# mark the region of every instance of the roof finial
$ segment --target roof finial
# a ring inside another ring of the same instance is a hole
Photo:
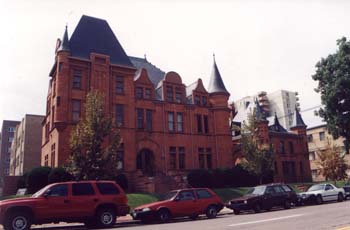
[[[147,57],[145,52],[144,57],[144,58],[147,62]]]
[[[213,59],[215,63],[215,53],[213,53]]]

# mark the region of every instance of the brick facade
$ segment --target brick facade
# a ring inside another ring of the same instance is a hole
[[[84,105],[86,94],[93,89],[104,93],[105,112],[121,125],[122,147],[120,151],[120,166],[122,171],[127,174],[132,185],[137,190],[158,191],[167,189],[173,183],[182,184],[186,170],[201,168],[219,168],[232,167],[233,163],[232,146],[232,140],[229,123],[230,110],[228,106],[229,93],[225,91],[223,87],[206,89],[200,79],[189,86],[184,85],[180,76],[175,72],[168,72],[157,82],[155,78],[154,69],[146,59],[141,60],[144,64],[152,67],[153,69],[135,67],[135,64],[121,64],[114,61],[118,58],[125,63],[130,59],[121,52],[121,56],[106,55],[98,51],[99,44],[89,49],[96,51],[90,53],[88,58],[82,58],[74,44],[82,30],[84,21],[89,21],[92,27],[98,25],[98,31],[106,24],[104,20],[83,16],[69,42],[68,37],[58,42],[55,64],[50,74],[51,78],[47,101],[47,112],[43,125],[43,132],[41,158],[41,165],[56,167],[65,163],[69,155],[69,142],[70,134],[76,123],[76,118],[84,116]],[[223,84],[214,60],[214,71],[211,77],[214,83],[219,80]],[[89,41],[85,41],[86,45],[91,45]],[[153,186],[146,185],[152,181]],[[144,185],[138,185],[141,180]]]

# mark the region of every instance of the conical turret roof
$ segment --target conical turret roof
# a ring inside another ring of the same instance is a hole
[[[270,126],[269,125],[269,129],[270,131],[279,132],[287,133],[287,130],[281,125],[280,124],[276,113],[275,112],[274,124]]]
[[[226,89],[224,83],[222,79],[219,71],[215,60],[215,56],[214,55],[214,60],[213,67],[210,79],[208,90],[209,93],[224,93],[229,94],[229,93]]]
[[[62,40],[58,49],[56,50],[59,51],[70,51],[70,49],[68,37],[67,27],[66,25],[65,30]]]
[[[300,113],[296,107],[295,110],[295,111],[293,115],[293,123],[291,127],[291,128],[298,127],[306,127],[306,126],[302,118]]]

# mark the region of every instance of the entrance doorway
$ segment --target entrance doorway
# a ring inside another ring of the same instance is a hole
[[[142,171],[144,175],[151,176],[155,175],[154,174],[154,157],[153,152],[148,149],[143,149],[138,153],[137,158],[137,163],[136,161],[137,166],[137,170],[138,169]]]

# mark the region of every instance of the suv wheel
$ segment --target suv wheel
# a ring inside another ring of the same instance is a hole
[[[25,212],[14,212],[7,217],[7,219],[4,224],[4,229],[7,230],[26,230],[30,229],[31,223],[31,218],[29,214]]]
[[[339,192],[338,197],[337,201],[339,202],[341,202],[345,199],[344,198],[342,193],[340,193]]]
[[[291,207],[291,202],[288,200],[287,199],[284,203],[284,208],[286,209],[290,209]]]
[[[212,205],[208,207],[206,212],[206,216],[209,218],[215,218],[217,215],[217,210],[216,206]]]
[[[238,209],[234,209],[233,211],[235,215],[239,215],[240,214],[240,210]]]
[[[168,210],[163,208],[164,209],[160,209],[157,214],[158,220],[163,223],[164,223],[168,222],[171,218],[170,213]]]
[[[105,209],[100,209],[97,213],[96,219],[97,221],[97,225],[101,227],[110,227],[114,225],[116,220],[116,216],[115,211],[111,210],[113,209],[109,209],[103,208]]]

